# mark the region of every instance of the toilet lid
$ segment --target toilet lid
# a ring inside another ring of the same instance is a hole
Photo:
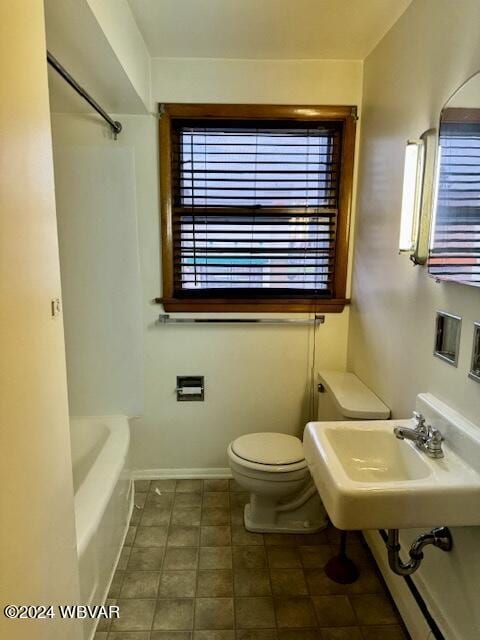
[[[249,434],[237,438],[231,445],[234,453],[240,457],[248,461],[268,465],[280,465],[297,463],[304,460],[304,455],[302,443],[299,438],[286,434],[265,432]]]

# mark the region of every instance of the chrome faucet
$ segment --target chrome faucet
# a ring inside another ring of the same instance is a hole
[[[394,433],[397,438],[402,440],[405,439],[413,441],[417,448],[423,451],[431,458],[440,458],[444,457],[444,453],[442,449],[442,443],[444,439],[439,430],[427,424],[424,417],[421,413],[413,412],[413,418],[415,421],[415,428],[413,429],[407,427],[399,426],[394,426]]]

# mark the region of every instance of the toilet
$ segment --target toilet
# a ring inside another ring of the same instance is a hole
[[[314,533],[326,527],[328,523],[326,513],[311,477],[304,455],[302,441],[293,435],[271,432],[260,432],[243,435],[231,442],[227,450],[232,476],[241,487],[250,494],[249,502],[245,505],[244,520],[246,529],[253,532],[298,533]],[[360,379],[350,372],[323,371],[318,374],[319,389],[317,419],[324,422],[340,420],[365,420],[388,419],[391,411]]]

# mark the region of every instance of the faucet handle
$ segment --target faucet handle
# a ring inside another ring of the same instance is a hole
[[[428,436],[432,443],[437,444],[439,444],[444,441],[444,438],[441,433],[437,428],[430,426],[429,427]]]
[[[424,431],[425,429],[425,422],[426,424],[425,418],[422,413],[415,411],[413,413],[413,418],[415,422],[415,429],[419,431]]]
[[[426,449],[429,456],[433,458],[441,458],[445,456],[442,449],[442,443],[444,440],[444,438],[439,430],[435,427],[429,426],[428,429],[428,437],[426,443]]]

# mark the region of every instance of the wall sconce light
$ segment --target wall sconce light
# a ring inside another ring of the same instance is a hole
[[[434,163],[434,154],[426,152],[429,148],[428,143],[436,132],[436,129],[429,129],[422,134],[419,140],[408,141],[406,147],[405,154],[402,199],[401,220],[399,243],[399,252],[409,255],[413,263],[417,265],[425,264],[428,256],[431,206],[432,202]]]

